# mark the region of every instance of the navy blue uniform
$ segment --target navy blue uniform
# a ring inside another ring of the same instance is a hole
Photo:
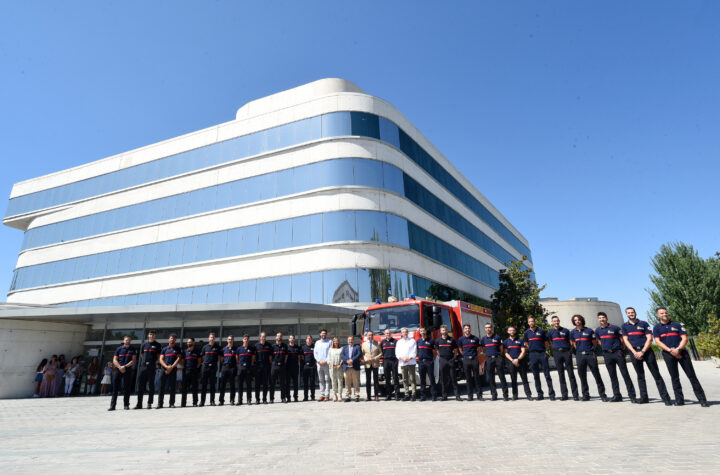
[[[480,345],[480,339],[472,334],[468,337],[463,336],[458,339],[458,344],[459,348],[462,353],[462,359],[463,367],[466,379],[468,395],[469,400],[473,400],[473,394],[477,391],[479,399],[482,399],[482,387],[480,381],[478,358],[478,348]]]
[[[702,403],[706,403],[706,397],[703,389],[695,373],[691,359],[686,349],[680,350],[679,359],[663,349],[662,354],[670,374],[673,388],[675,396],[676,404],[680,405],[684,404],[684,396],[679,377],[678,364],[680,365],[691,383],[693,390],[698,400]],[[681,323],[669,321],[667,324],[657,323],[653,329],[653,335],[655,339],[662,342],[671,349],[677,348],[680,344],[682,340],[682,335],[686,335],[686,331],[684,327]]]
[[[566,382],[565,373],[567,373],[570,383],[572,393],[575,400],[579,400],[577,384],[573,368],[572,360],[570,336],[570,331],[560,326],[558,329],[553,328],[548,331],[547,334],[552,346],[553,352],[553,357],[557,368],[561,391],[561,396],[564,401],[568,396],[568,390]]]
[[[255,345],[256,353],[255,384],[255,395],[256,403],[260,404],[260,388],[262,387],[262,396],[263,403],[267,403],[267,395],[270,381],[272,350],[272,346],[267,340],[264,344],[259,342]]]
[[[162,372],[160,380],[160,391],[158,405],[159,409],[163,407],[164,397],[167,385],[169,392],[169,403],[171,407],[174,407],[177,381],[177,366],[167,375],[165,368],[161,368]],[[175,344],[173,347],[167,346],[161,352],[163,361],[167,366],[171,366],[182,357],[182,351],[179,345]]]
[[[280,393],[282,402],[289,402],[289,389],[287,383],[287,365],[288,348],[287,344],[283,343],[277,344],[278,343],[272,345],[272,364],[270,378],[270,403],[274,402],[275,389],[278,381],[280,385]]]
[[[127,367],[124,373],[114,367],[113,380],[113,390],[111,400],[110,409],[115,410],[117,399],[121,385],[123,389],[123,400],[125,409],[129,408],[131,391],[134,384],[134,372],[132,367]],[[127,347],[121,345],[116,350],[114,354],[120,366],[124,366],[128,364],[132,361],[133,357],[137,357],[137,351],[135,347],[131,346]]]
[[[631,352],[631,362],[636,372],[638,379],[638,384],[640,395],[640,402],[647,403],[648,399],[647,386],[645,377],[644,364],[647,364],[649,370],[655,382],[662,400],[669,404],[670,400],[665,383],[660,374],[655,355],[649,345],[647,351],[643,351],[647,340],[647,336],[652,334],[649,324],[636,318],[635,322],[626,321],[621,328],[622,334],[628,338],[628,342],[634,351],[643,353],[640,359],[636,358],[634,352]]]
[[[458,348],[457,342],[453,338],[448,335],[447,338],[439,337],[435,342],[435,348],[438,352],[439,374],[442,399],[447,401],[448,387],[451,383],[457,399],[459,396],[455,367],[455,355]]]
[[[601,343],[605,361],[605,365],[611,380],[611,385],[613,392],[613,397],[612,401],[616,402],[622,400],[622,396],[620,392],[616,368],[619,370],[624,380],[629,397],[634,402],[636,396],[635,389],[629,374],[626,363],[621,341],[622,337],[622,332],[620,328],[614,325],[609,325],[605,327],[598,327],[595,332]]]
[[[484,335],[480,341],[482,347],[484,347],[486,356],[485,365],[485,374],[488,379],[493,400],[497,399],[497,390],[495,380],[495,374],[499,377],[503,394],[503,398],[507,400],[508,396],[508,389],[505,377],[503,355],[502,353],[503,345],[500,335],[494,334],[491,336]]]
[[[230,388],[230,404],[234,406],[236,391],[236,387],[235,382],[237,369],[236,352],[234,347],[226,346],[222,348],[222,358],[221,375],[219,391],[219,401],[220,405],[224,404],[226,386],[229,384]]]
[[[421,392],[421,400],[426,400],[426,379],[429,379],[430,389],[430,394],[434,401],[437,399],[437,392],[434,371],[434,355],[435,343],[433,339],[429,337],[424,338],[418,338],[416,342],[417,346],[417,357],[420,380]]]
[[[246,385],[247,403],[251,404],[253,369],[253,358],[256,354],[256,350],[254,346],[250,345],[247,347],[240,345],[236,350],[238,370],[237,375],[238,404],[241,405],[243,398],[243,385]]]
[[[600,375],[597,360],[594,349],[595,334],[592,329],[585,327],[580,330],[576,329],[571,330],[570,335],[571,341],[575,344],[578,373],[581,383],[581,391],[583,395],[583,400],[586,401],[590,399],[589,392],[589,387],[587,381],[587,370],[589,368],[596,382],[599,394],[602,400],[606,400],[605,389],[604,384]]]
[[[515,337],[504,340],[503,344],[510,359],[507,359],[506,370],[510,373],[511,379],[511,384],[514,400],[518,400],[518,394],[517,375],[520,374],[525,394],[528,399],[532,401],[532,395],[527,377],[528,367],[528,358],[526,357],[519,359],[525,344],[524,338]],[[513,362],[514,359],[518,359],[518,367]]]
[[[310,345],[304,344],[301,349],[303,355],[302,374],[304,396],[303,401],[308,401],[308,391],[310,391],[312,400],[315,400],[315,396],[316,362],[314,355],[314,343]]]
[[[222,351],[219,343],[212,345],[208,344],[203,347],[201,354],[203,360],[201,374],[201,395],[200,406],[204,406],[209,382],[210,388],[210,404],[214,405],[216,387],[218,362]]]
[[[156,341],[151,342],[147,341],[142,345],[139,360],[139,383],[137,394],[137,399],[136,408],[142,408],[143,398],[146,388],[148,392],[148,409],[153,404],[155,389],[155,377],[158,359],[162,348],[160,344]]]
[[[181,406],[185,408],[187,400],[187,393],[189,389],[192,391],[193,401],[193,406],[196,406],[198,402],[198,390],[199,368],[199,363],[201,356],[201,351],[196,345],[191,349],[187,347],[184,351],[184,364],[182,386],[182,391]]]
[[[551,399],[555,399],[555,394],[550,374],[549,365],[546,353],[546,343],[548,340],[546,331],[536,326],[534,330],[529,328],[525,331],[524,336],[529,352],[529,367],[533,374],[538,400],[542,400],[544,396],[540,379],[540,371],[542,371],[545,377],[549,395]]]
[[[291,345],[288,342],[287,349],[288,352],[287,357],[286,369],[288,392],[288,400],[289,398],[290,391],[292,391],[294,401],[298,402],[299,378],[299,361],[301,353],[301,349],[299,345],[295,344]]]
[[[390,399],[393,390],[397,400],[400,400],[399,386],[398,363],[396,355],[396,345],[397,341],[393,338],[389,340],[383,338],[380,343],[383,355],[383,372],[385,380],[385,394],[387,399]]]

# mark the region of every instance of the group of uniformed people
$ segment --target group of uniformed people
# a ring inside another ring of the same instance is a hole
[[[547,349],[551,347],[558,372],[562,400],[568,400],[567,373],[573,400],[590,401],[587,374],[588,367],[596,382],[600,398],[604,401],[617,402],[622,400],[617,374],[619,368],[632,403],[649,403],[644,370],[647,366],[666,405],[673,404],[660,374],[651,345],[654,338],[668,367],[675,396],[675,405],[684,405],[684,397],[679,378],[678,364],[683,368],[701,405],[710,406],[696,376],[687,349],[687,334],[682,324],[670,320],[666,308],[658,309],[658,324],[651,330],[647,323],[638,319],[633,308],[628,306],[626,313],[628,320],[620,327],[609,324],[605,312],[598,313],[599,327],[594,330],[586,327],[584,316],[573,315],[574,330],[561,328],[558,317],[552,317],[552,328],[547,331],[537,326],[534,317],[527,318],[528,328],[521,337],[514,326],[508,327],[508,338],[502,340],[490,323],[485,325],[485,335],[478,337],[472,334],[469,324],[463,327],[463,335],[455,341],[444,324],[437,339],[430,338],[425,328],[419,328],[419,339],[413,340],[404,328],[400,340],[396,340],[388,329],[378,344],[369,331],[366,342],[356,352],[348,351],[344,355],[363,355],[366,367],[367,400],[371,400],[371,384],[374,377],[375,400],[378,400],[377,364],[372,362],[382,355],[386,399],[400,399],[398,367],[411,370],[403,372],[406,399],[427,400],[427,381],[431,400],[447,400],[451,386],[456,400],[463,400],[458,391],[454,361],[460,357],[467,384],[467,400],[483,399],[481,375],[488,377],[492,401],[497,399],[496,375],[500,382],[504,400],[510,400],[505,374],[510,372],[513,401],[518,399],[517,375],[521,378],[526,397],[530,400],[544,400],[540,371],[544,374],[550,400],[556,400],[549,369]],[[260,334],[259,342],[251,345],[249,335],[244,335],[240,346],[234,347],[234,336],[228,336],[226,347],[217,343],[215,333],[209,334],[209,343],[198,349],[193,338],[188,338],[184,351],[171,334],[167,347],[162,348],[151,331],[139,354],[127,335],[114,354],[113,393],[109,410],[115,410],[119,389],[123,387],[124,409],[130,409],[130,392],[134,385],[133,368],[139,360],[139,387],[135,409],[142,409],[145,389],[149,387],[147,409],[153,406],[155,368],[158,361],[163,370],[157,409],[163,408],[166,387],[170,388],[169,407],[175,407],[175,390],[178,364],[184,360],[181,407],[187,406],[187,393],[192,392],[192,406],[204,406],[209,391],[209,404],[215,406],[216,376],[220,371],[219,405],[224,405],[226,388],[230,386],[230,405],[243,404],[243,387],[250,405],[254,388],[256,404],[265,403],[274,403],[275,389],[279,384],[282,403],[298,401],[298,379],[303,378],[304,400],[315,400],[315,374],[320,382],[321,401],[328,401],[327,374],[329,339],[323,329],[317,342],[308,334],[304,345],[298,345],[293,334],[285,344],[282,333],[277,334],[274,343],[268,342],[265,332]],[[608,399],[599,371],[595,347],[600,345],[612,385],[613,397]],[[630,351],[631,362],[638,376],[639,399],[627,369],[623,346]],[[572,348],[575,352],[582,397],[578,391],[572,361]],[[343,370],[357,371],[359,361],[343,361]],[[533,397],[527,377],[528,370],[533,373],[537,395]],[[420,377],[420,395],[415,387],[415,363]],[[435,381],[434,362],[438,358],[440,381]],[[480,367],[478,357],[482,347],[486,362]],[[406,382],[410,377],[413,384],[412,395]],[[348,345],[357,346],[350,336]],[[201,394],[198,404],[198,382]]]

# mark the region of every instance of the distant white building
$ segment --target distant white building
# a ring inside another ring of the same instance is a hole
[[[571,320],[573,315],[579,314],[585,318],[587,326],[591,328],[597,328],[597,313],[604,312],[607,314],[609,322],[620,327],[624,321],[623,313],[619,304],[609,301],[601,301],[596,297],[590,297],[574,298],[562,301],[555,297],[541,298],[540,302],[551,315],[557,315],[560,319],[561,325],[569,329],[574,326]]]

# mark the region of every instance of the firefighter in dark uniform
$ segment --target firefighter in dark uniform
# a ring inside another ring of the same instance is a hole
[[[201,394],[200,407],[204,407],[208,385],[208,382],[210,386],[210,405],[215,407],[216,376],[219,360],[222,350],[219,344],[214,341],[216,337],[215,333],[209,333],[209,343],[204,346],[201,352],[202,361],[201,378]]]
[[[315,391],[316,363],[314,355],[314,343],[311,335],[307,335],[305,345],[303,345],[301,349],[302,357],[302,374],[304,394],[303,401],[308,401],[308,390],[311,394],[311,400],[315,401]]]
[[[379,343],[383,354],[383,372],[385,379],[385,390],[386,400],[390,400],[393,389],[396,400],[400,401],[398,366],[398,362],[395,350],[397,341],[392,336],[390,329],[386,329],[384,333],[386,337]]]
[[[236,387],[235,383],[237,370],[237,362],[236,351],[234,347],[234,337],[231,335],[227,337],[227,345],[222,348],[221,359],[221,374],[219,392],[219,405],[222,406],[224,405],[226,387],[229,383],[230,389],[230,405],[234,405],[235,401]]]
[[[452,383],[452,385],[456,401],[462,401],[458,391],[455,369],[455,359],[458,354],[458,346],[456,341],[448,333],[447,325],[441,325],[440,330],[441,334],[439,338],[435,340],[435,346],[439,359],[439,381],[441,389],[442,400],[447,401],[448,387]]]
[[[270,376],[270,404],[274,403],[275,390],[278,383],[280,387],[281,402],[285,403],[289,402],[289,392],[287,384],[287,372],[286,372],[288,353],[288,347],[282,340],[282,333],[278,332],[276,335],[275,344],[272,345],[272,364]]]
[[[426,401],[426,379],[429,379],[430,389],[430,394],[433,401],[437,401],[437,390],[434,371],[434,362],[436,353],[434,340],[428,336],[426,328],[422,327],[419,329],[420,337],[416,342],[417,346],[417,357],[419,374],[420,378],[421,394],[420,401]]]
[[[619,387],[619,383],[616,370],[616,366],[620,371],[625,383],[629,398],[634,404],[636,396],[635,389],[627,369],[622,343],[622,332],[620,328],[614,325],[608,323],[607,315],[603,312],[599,312],[597,317],[600,325],[595,331],[597,337],[600,341],[604,356],[605,364],[611,380],[611,385],[613,392],[613,397],[609,402],[619,402],[623,400]]]
[[[184,364],[182,384],[182,390],[181,407],[186,407],[188,390],[192,391],[193,400],[192,405],[197,407],[198,401],[198,387],[199,371],[201,356],[201,350],[196,346],[193,338],[188,338],[187,343],[187,347],[184,351]]]
[[[159,360],[161,367],[163,371],[160,380],[160,388],[157,409],[161,409],[163,407],[166,384],[168,386],[169,392],[169,408],[175,408],[175,397],[177,381],[177,368],[182,357],[182,350],[176,343],[177,336],[174,334],[169,335],[169,344],[161,352]]]
[[[560,383],[561,395],[561,400],[568,400],[568,390],[565,377],[565,372],[567,372],[574,401],[579,401],[578,389],[573,367],[571,350],[570,335],[570,331],[560,326],[560,321],[558,316],[552,316],[552,322],[553,328],[550,329],[547,334],[550,341],[553,352],[553,356],[556,366]]]
[[[485,368],[484,372],[489,382],[492,401],[497,400],[497,390],[495,380],[495,374],[499,377],[503,395],[503,400],[508,402],[508,389],[505,377],[503,351],[503,344],[500,336],[495,333],[491,323],[485,323],[485,330],[486,334],[480,340],[480,345],[485,349],[486,359],[484,364]]]
[[[550,400],[555,401],[555,394],[550,373],[548,359],[546,353],[546,349],[548,345],[547,333],[541,328],[536,326],[535,317],[528,317],[527,321],[529,326],[524,335],[526,345],[530,354],[529,367],[533,374],[535,382],[535,386],[537,394],[537,400],[543,400],[544,398],[542,387],[539,374],[541,370],[544,374],[549,393]]]
[[[604,384],[600,375],[595,351],[596,341],[594,332],[592,329],[585,327],[585,318],[581,315],[573,315],[572,320],[575,327],[570,333],[570,339],[576,351],[576,357],[578,373],[581,383],[582,401],[590,401],[589,388],[587,381],[587,369],[589,368],[595,380],[601,401],[607,401]]]
[[[667,406],[673,405],[662,377],[660,374],[655,355],[651,348],[652,340],[652,330],[647,322],[637,319],[635,308],[629,307],[625,309],[628,320],[622,326],[622,337],[626,347],[630,350],[631,358],[631,362],[637,374],[640,397],[637,402],[641,404],[649,402],[644,368],[643,364],[646,364],[651,374],[654,379],[661,398]]]
[[[296,339],[294,335],[290,335],[288,344],[287,345],[287,352],[288,350],[286,369],[288,393],[288,401],[290,398],[290,390],[293,390],[293,400],[298,403],[299,372],[299,362],[301,355],[301,347],[296,343]]]
[[[463,326],[463,336],[458,339],[458,346],[462,356],[463,367],[466,378],[468,396],[468,400],[473,400],[473,395],[477,387],[478,395],[478,400],[483,400],[482,389],[480,378],[480,370],[478,360],[478,349],[480,345],[479,338],[471,334],[471,327],[467,324]]]
[[[253,370],[256,358],[256,350],[254,346],[250,345],[250,338],[248,334],[243,334],[243,343],[236,350],[238,370],[237,375],[238,405],[242,405],[243,395],[243,386],[245,383],[248,404],[252,403],[251,397],[252,391]]]
[[[679,377],[678,364],[680,365],[688,378],[695,394],[702,407],[709,407],[704,391],[695,373],[688,351],[685,349],[688,341],[685,327],[681,323],[670,321],[667,309],[661,307],[656,312],[659,322],[653,327],[653,335],[657,344],[663,350],[662,354],[670,374],[675,397],[675,406],[684,406],[684,397]]]
[[[123,389],[123,401],[125,410],[130,410],[130,395],[134,382],[134,373],[133,368],[137,360],[137,348],[130,346],[131,340],[130,336],[126,335],[123,339],[123,344],[116,349],[113,359],[113,365],[115,370],[113,374],[113,389],[110,406],[108,411],[114,411],[116,407],[117,398],[121,385]]]
[[[508,326],[508,337],[503,343],[506,351],[505,356],[507,363],[506,365],[511,377],[511,383],[513,395],[512,400],[518,400],[518,394],[517,375],[520,374],[525,394],[528,400],[534,400],[527,377],[528,369],[527,349],[525,345],[524,339],[517,336],[517,329],[513,326]]]
[[[151,409],[153,403],[155,391],[155,378],[157,362],[162,348],[160,344],[155,339],[156,333],[152,330],[148,332],[148,341],[141,346],[139,370],[139,384],[137,394],[137,402],[134,409],[142,409],[143,405],[143,397],[146,387],[148,391],[148,398],[147,409]]]
[[[272,345],[266,339],[266,333],[262,331],[259,337],[259,342],[255,345],[256,353],[255,380],[255,392],[256,404],[260,404],[260,389],[262,386],[262,402],[267,405],[267,395],[269,386],[271,370],[272,350]]]

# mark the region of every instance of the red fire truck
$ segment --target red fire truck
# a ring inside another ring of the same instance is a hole
[[[400,339],[400,330],[404,327],[408,328],[410,337],[417,339],[420,335],[417,331],[421,326],[425,327],[434,340],[440,336],[440,325],[447,325],[449,334],[457,339],[462,335],[462,329],[465,324],[469,324],[473,335],[480,336],[484,335],[484,325],[492,320],[491,309],[456,300],[445,302],[441,302],[428,299],[417,299],[412,296],[406,300],[384,303],[377,303],[367,308],[363,314],[356,315],[352,323],[352,333],[357,334],[359,322],[364,341],[367,330],[373,330],[375,341],[380,341],[384,336],[385,329],[389,329],[395,339]],[[456,367],[456,374],[459,380],[465,379],[459,360]],[[485,358],[484,354],[479,354],[479,361],[482,366]],[[435,364],[436,376],[438,372],[437,359]]]

